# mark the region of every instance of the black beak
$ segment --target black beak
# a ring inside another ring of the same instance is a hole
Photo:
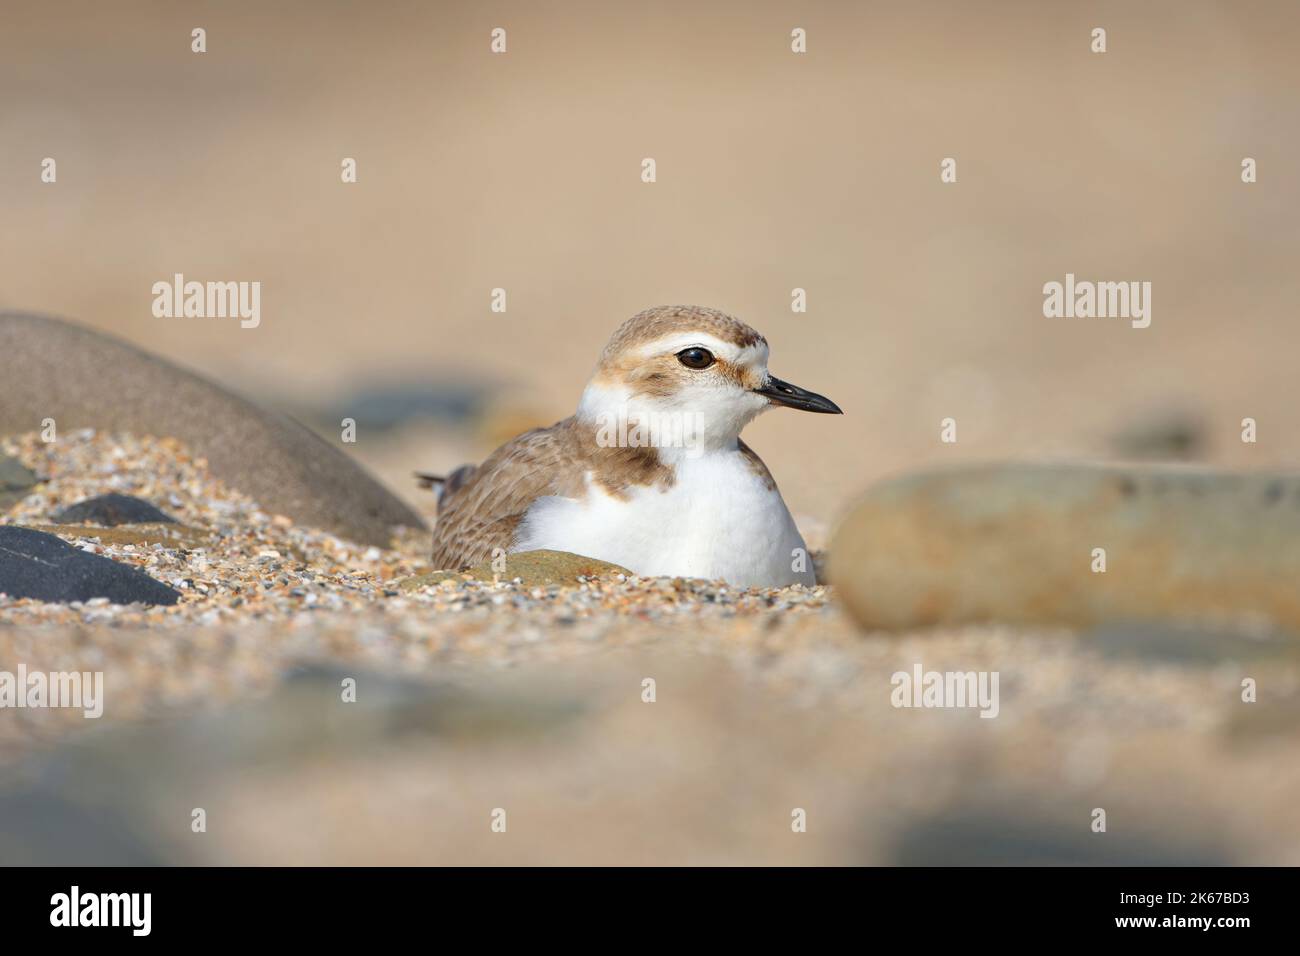
[[[832,401],[824,396],[808,391],[778,379],[770,375],[767,382],[755,391],[759,394],[767,396],[772,403],[812,412],[834,414],[843,414],[842,410]]]

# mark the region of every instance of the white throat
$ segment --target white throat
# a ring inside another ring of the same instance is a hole
[[[742,429],[768,406],[765,398],[734,389],[712,396],[658,396],[636,395],[626,386],[593,381],[584,390],[576,416],[583,426],[592,428],[601,446],[658,448],[662,460],[669,463],[685,459],[697,459],[712,451],[735,452]]]

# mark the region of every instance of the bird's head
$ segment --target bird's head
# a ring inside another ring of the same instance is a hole
[[[715,310],[688,305],[648,309],[625,322],[612,336],[580,401],[578,418],[596,428],[625,422],[623,435],[640,422],[640,437],[663,453],[682,447],[688,452],[735,446],[743,427],[774,404],[812,412],[840,414],[841,410],[830,399],[775,378],[767,368],[769,349],[764,337],[741,321]]]

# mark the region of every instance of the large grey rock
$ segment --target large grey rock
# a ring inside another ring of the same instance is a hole
[[[116,604],[143,603],[173,605],[179,600],[180,593],[140,570],[100,556],[84,552],[48,533],[14,526],[0,526],[0,592],[14,598],[32,598],[48,602],[85,601],[103,596]]]
[[[910,476],[875,486],[844,521],[831,544],[830,574],[851,614],[865,627],[888,629],[987,622],[1081,626],[1117,621],[1247,622],[1300,632],[1300,476],[1239,474],[1165,467],[994,465]],[[1093,571],[1097,548],[1105,549],[1105,572]]]
[[[0,313],[0,434],[36,431],[44,418],[54,418],[60,431],[84,427],[179,438],[208,460],[212,474],[257,500],[264,509],[363,543],[387,546],[394,526],[423,527],[421,517],[384,488],[353,460],[292,419],[263,409],[206,380],[115,339],[61,320],[19,313]]]

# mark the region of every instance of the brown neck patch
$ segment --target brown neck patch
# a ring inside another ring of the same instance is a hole
[[[654,487],[664,491],[676,482],[675,469],[661,459],[656,447],[602,447],[596,440],[597,429],[574,418],[568,421],[578,454],[585,471],[590,473],[593,481],[609,494],[620,499],[627,499],[636,487]]]
[[[738,447],[741,454],[745,459],[750,469],[761,479],[768,490],[775,490],[777,486],[769,470],[759,456],[742,440],[738,440]]]

